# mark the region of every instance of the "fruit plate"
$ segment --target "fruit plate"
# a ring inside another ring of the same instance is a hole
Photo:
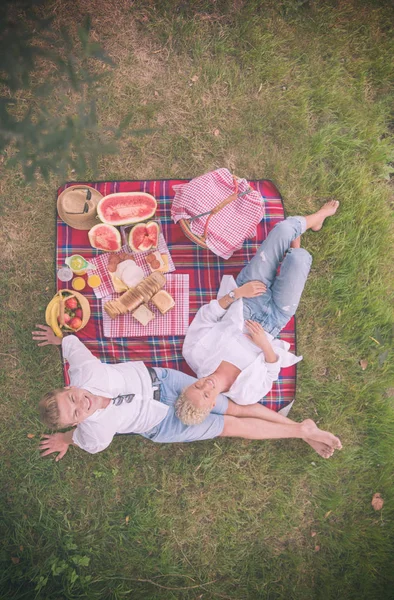
[[[95,265],[95,270],[93,271],[88,270],[88,275],[93,274],[93,273],[99,275],[101,280],[101,285],[92,290],[97,298],[103,298],[111,295],[115,293],[111,277],[107,269],[109,258],[113,253],[104,253],[88,261]],[[128,245],[124,245],[119,252],[126,252],[131,254],[137,265],[141,267],[146,277],[152,272],[151,271],[145,257],[153,251],[151,250],[144,252],[133,253],[131,249]],[[162,233],[160,233],[159,238],[158,249],[161,254],[166,254],[168,259],[168,268],[167,273],[176,270],[168,248]]]

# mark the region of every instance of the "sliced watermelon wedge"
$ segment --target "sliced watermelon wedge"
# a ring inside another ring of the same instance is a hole
[[[129,245],[134,252],[142,252],[157,248],[160,230],[157,222],[151,221],[152,222],[137,224],[130,230],[128,241]]]
[[[89,241],[92,247],[102,250],[112,252],[121,250],[121,238],[120,233],[114,226],[106,224],[101,223],[94,226],[88,233]]]

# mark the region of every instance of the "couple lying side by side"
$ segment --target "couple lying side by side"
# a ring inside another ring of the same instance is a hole
[[[331,200],[316,213],[303,217],[291,217],[279,223],[273,228],[252,259],[242,270],[235,281],[232,277],[224,277],[216,300],[200,308],[186,334],[183,350],[185,359],[197,375],[198,379],[172,369],[146,366],[140,361],[111,364],[103,363],[92,354],[76,336],[70,335],[62,339],[56,337],[48,326],[38,325],[32,336],[39,346],[62,344],[63,356],[69,363],[70,386],[49,392],[39,403],[43,423],[54,429],[73,428],[65,433],[46,434],[40,444],[43,456],[58,452],[56,460],[63,458],[71,443],[93,454],[105,450],[116,434],[137,434],[159,443],[186,442],[223,437],[237,437],[256,440],[294,438],[303,439],[323,457],[328,459],[342,444],[334,434],[320,430],[310,418],[299,424],[259,403],[270,390],[282,367],[294,364],[302,359],[288,352],[289,344],[275,338],[295,313],[310,269],[311,258],[308,252],[300,247],[300,237],[308,228],[318,232],[327,216],[335,214],[339,203]]]

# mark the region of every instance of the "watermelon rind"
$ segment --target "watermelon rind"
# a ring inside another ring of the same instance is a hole
[[[89,230],[88,235],[91,246],[97,249],[112,252],[119,251],[121,248],[121,236],[119,231],[114,226],[102,223],[99,223]]]
[[[121,193],[114,193],[103,197],[99,202],[97,206],[97,213],[100,220],[104,223],[115,226],[139,223],[152,218],[156,211],[157,207],[157,200],[151,195],[144,192],[125,192]],[[113,205],[111,208],[111,202]]]

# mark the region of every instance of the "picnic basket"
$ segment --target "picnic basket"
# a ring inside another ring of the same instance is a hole
[[[259,191],[255,190],[245,178],[240,178],[234,175],[226,168],[220,168],[185,182],[173,184],[174,196],[171,209],[171,215],[174,222],[179,224],[183,235],[204,249],[208,249],[225,260],[229,259],[233,253],[241,248],[245,240],[255,237],[258,225],[264,215],[264,200]]]

